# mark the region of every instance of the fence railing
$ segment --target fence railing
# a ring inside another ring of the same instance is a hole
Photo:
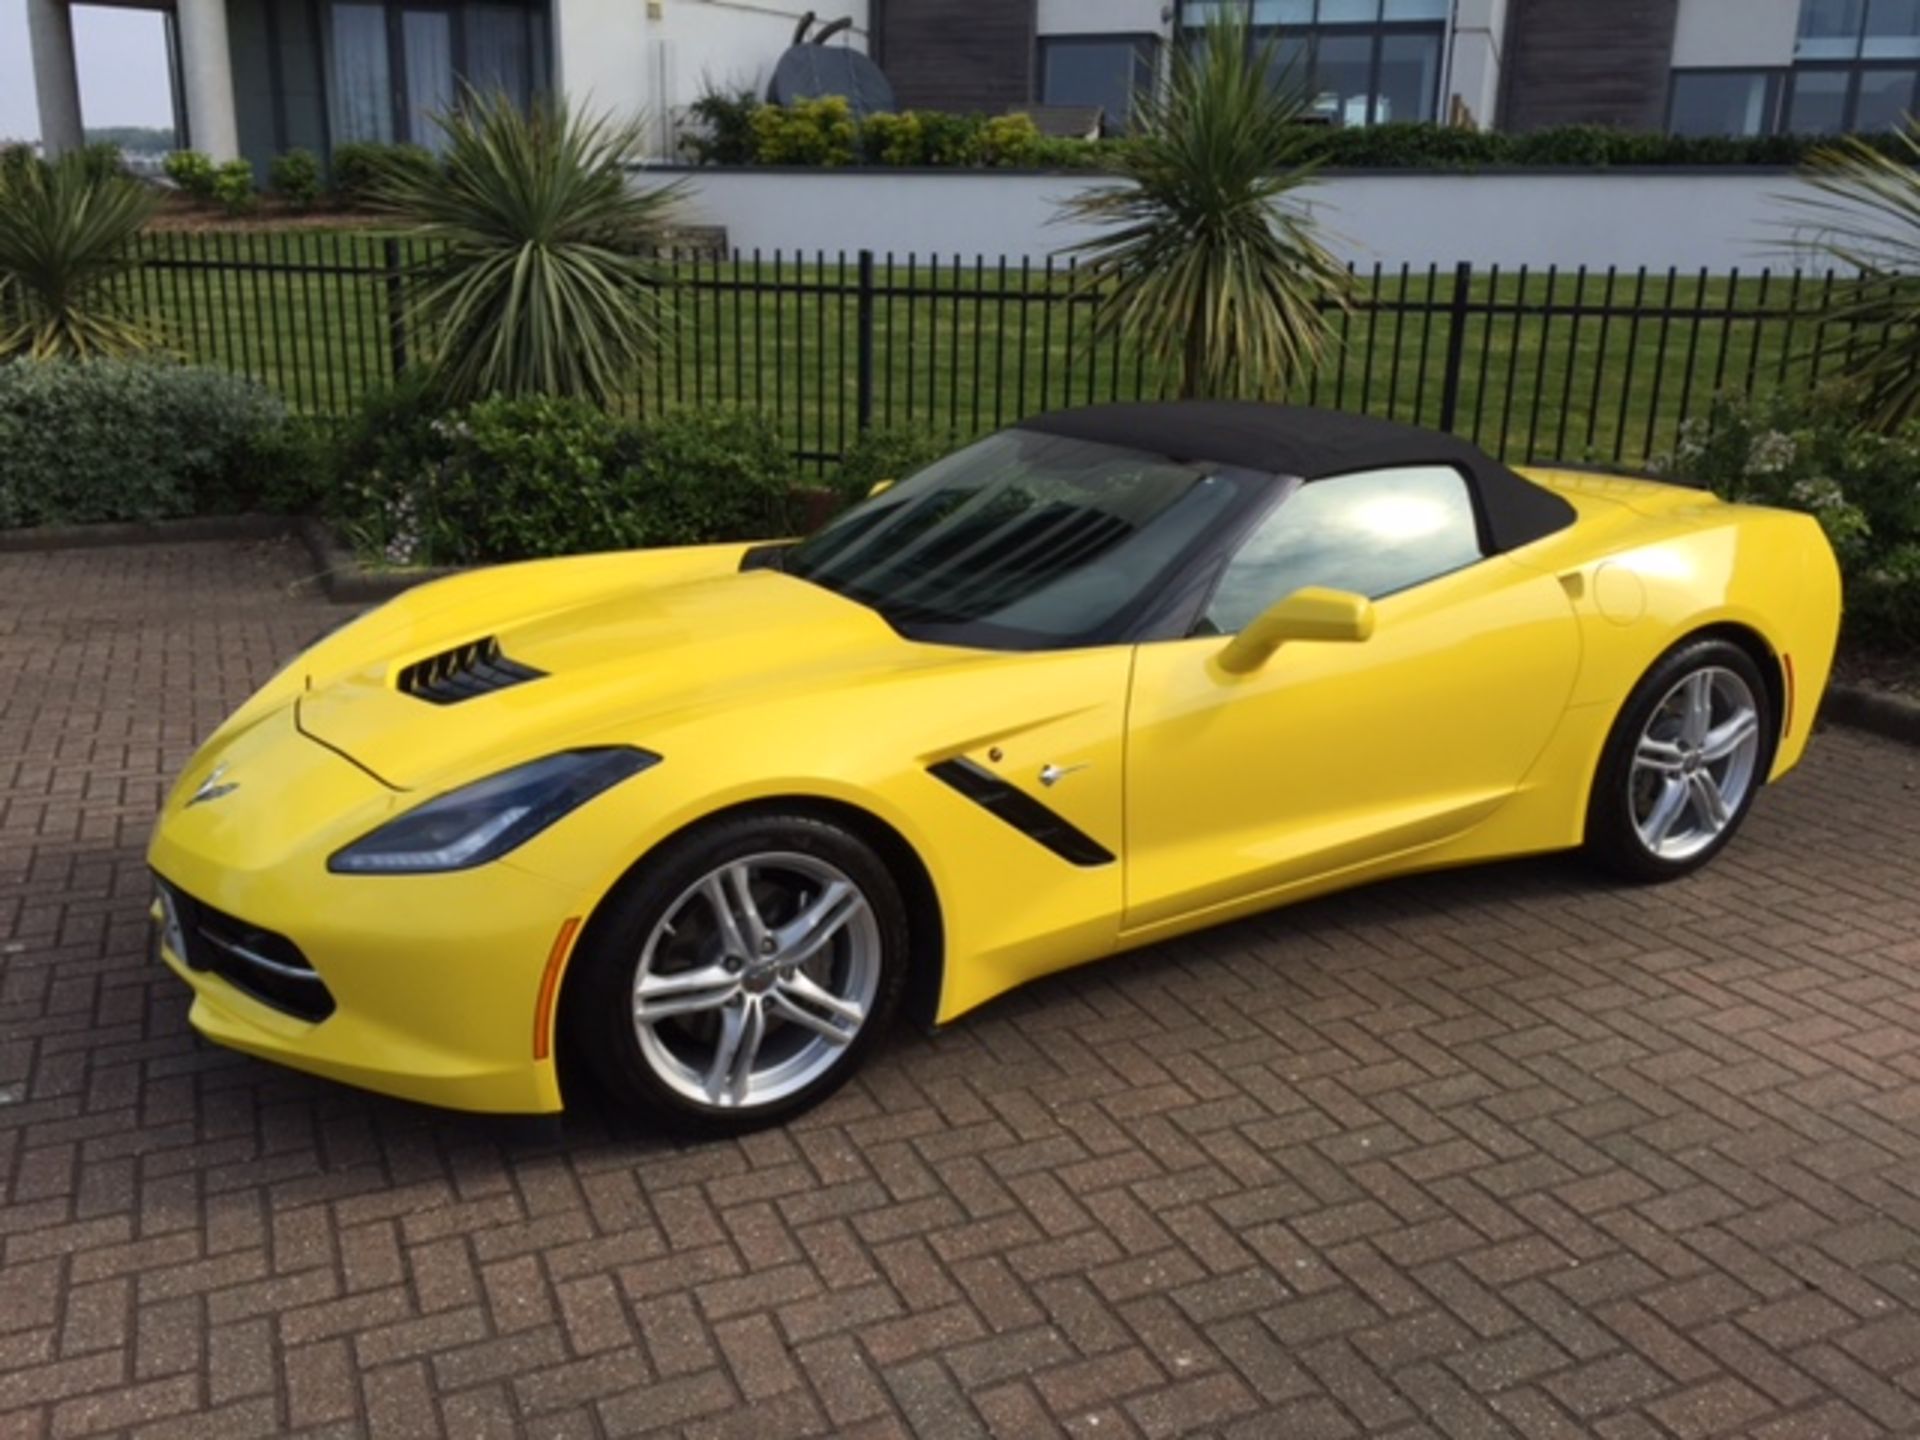
[[[1291,398],[1456,431],[1504,458],[1637,465],[1673,446],[1680,426],[1718,391],[1805,387],[1844,363],[1845,336],[1818,315],[1839,280],[1832,274],[1473,268],[1363,271],[1358,305],[1333,317],[1341,344]],[[909,425],[965,438],[1049,407],[1168,396],[1174,380],[1121,337],[1095,332],[1096,295],[1071,264],[879,254],[664,255],[665,285],[653,295],[665,343],[625,403],[642,414],[686,405],[743,404],[772,414],[804,461],[830,463],[869,425]],[[416,348],[404,302],[404,269],[423,254],[413,242],[367,235],[295,231],[260,234],[152,235],[140,266],[124,279],[127,300],[155,320],[183,354],[263,381],[303,412],[339,415],[405,368]]]

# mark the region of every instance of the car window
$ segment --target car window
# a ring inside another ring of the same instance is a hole
[[[838,517],[781,557],[783,570],[876,609],[905,635],[934,642],[1004,648],[1060,648],[1107,639],[1131,614],[1158,601],[1168,581],[1235,511],[1257,503],[1274,482],[1269,475],[1016,428],[977,442]]]
[[[1208,633],[1236,633],[1273,603],[1306,586],[1322,586],[1379,598],[1473,563],[1482,556],[1471,495],[1463,475],[1448,466],[1429,466],[1368,472],[1307,482],[1285,499],[1256,527],[1229,562],[1199,629]]]

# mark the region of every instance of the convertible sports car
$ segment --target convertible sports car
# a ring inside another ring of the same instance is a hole
[[[191,1023],[215,1041],[343,1081],[448,1107],[529,1113],[560,1109],[563,1052],[621,1100],[686,1127],[736,1129],[794,1113],[843,1082],[898,1013],[942,1023],[1033,977],[1280,903],[1400,872],[1579,846],[1619,874],[1654,881],[1690,872],[1727,844],[1763,785],[1800,759],[1834,653],[1841,595],[1835,561],[1815,521],[1647,481],[1509,469],[1456,438],[1351,416],[1251,404],[1103,406],[1043,416],[982,440],[854,507],[806,540],[577,557],[507,566],[424,585],[321,640],[260,690],[207,741],[165,804],[151,847],[159,954],[194,991]]]

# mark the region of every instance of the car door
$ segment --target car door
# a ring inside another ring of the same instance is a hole
[[[1483,552],[1467,481],[1451,467],[1422,465],[1316,480],[1299,487],[1263,519],[1230,557],[1194,635],[1139,646],[1128,713],[1126,930],[1137,930],[1234,904],[1391,855],[1438,844],[1484,819],[1516,789],[1561,719],[1578,669],[1580,641],[1569,600],[1556,579]],[[1229,675],[1215,663],[1228,637],[1270,605],[1306,585],[1366,594],[1375,601],[1375,631],[1359,643],[1286,642],[1252,673]]]

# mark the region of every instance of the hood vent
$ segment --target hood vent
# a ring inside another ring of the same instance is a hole
[[[453,704],[543,677],[544,672],[505,658],[497,638],[488,636],[406,666],[399,674],[396,687],[404,693],[435,704]]]

